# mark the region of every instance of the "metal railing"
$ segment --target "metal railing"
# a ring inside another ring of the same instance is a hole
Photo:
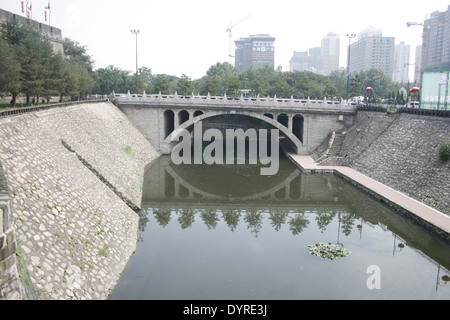
[[[13,116],[29,113],[36,112],[49,109],[67,107],[79,104],[92,103],[102,102],[107,100],[107,96],[98,96],[98,98],[89,98],[89,100],[83,100],[67,102],[51,104],[34,106],[26,107],[18,107],[13,109],[9,109],[1,110],[0,108],[0,118],[8,117]]]

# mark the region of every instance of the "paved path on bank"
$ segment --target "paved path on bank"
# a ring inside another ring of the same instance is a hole
[[[437,228],[445,232],[447,239],[450,235],[450,216],[444,214],[439,211],[432,208],[393,189],[362,174],[355,170],[348,167],[338,166],[320,166],[309,156],[301,156],[293,154],[289,154],[289,157],[294,160],[301,169],[307,172],[333,172],[369,191],[370,193],[386,202],[398,207],[403,210],[412,214],[423,222],[428,223]]]

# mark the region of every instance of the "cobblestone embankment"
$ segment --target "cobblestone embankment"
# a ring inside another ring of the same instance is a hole
[[[0,155],[11,196],[11,203],[17,240],[19,264],[23,264],[26,268],[20,271],[21,278],[30,280],[22,283],[25,292],[33,292],[32,299],[105,299],[119,278],[136,247],[138,217],[129,204],[140,207],[144,167],[159,156],[149,143],[114,105],[105,102],[59,108],[0,119]]]
[[[380,182],[450,216],[450,161],[443,162],[439,157],[439,150],[441,143],[450,141],[450,119],[439,117],[408,114],[390,114],[374,112],[358,112],[356,123],[346,134],[340,152],[341,159],[337,161],[327,161],[324,165],[338,164],[348,166]]]

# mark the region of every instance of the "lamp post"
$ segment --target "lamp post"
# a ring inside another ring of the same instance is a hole
[[[408,81],[407,96],[407,103],[409,103],[409,93],[413,93],[412,92],[410,89],[410,85],[409,70],[408,71]],[[405,63],[404,65],[405,69],[407,66],[416,65],[415,63],[413,64],[409,63]],[[414,83],[415,85],[415,82]]]
[[[131,33],[135,35],[136,35],[136,76],[138,73],[138,35],[140,32],[140,30],[131,30]]]
[[[347,36],[349,40],[348,53],[348,57],[347,74],[347,100],[349,99],[350,81],[350,56],[351,50],[350,52],[351,39],[357,36],[355,35],[357,34],[349,34],[345,35]]]
[[[430,28],[431,27],[427,20],[426,19],[424,23],[414,22],[407,22],[407,24],[406,24],[408,28],[412,26],[423,26],[422,41],[421,64],[419,67],[421,73],[424,72],[424,69],[426,61],[425,60],[427,56],[427,49],[429,36]]]

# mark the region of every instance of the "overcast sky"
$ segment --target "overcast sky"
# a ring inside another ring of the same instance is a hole
[[[160,0],[156,1],[140,0],[51,0],[51,25],[62,29],[63,37],[67,37],[85,46],[95,62],[95,68],[101,68],[112,65],[123,70],[135,71],[135,37],[130,30],[139,28],[138,43],[139,66],[147,66],[155,74],[163,73],[178,76],[184,73],[193,79],[197,79],[203,76],[212,64],[228,61],[229,39],[226,30],[230,25],[238,22],[250,15],[248,19],[237,25],[233,30],[233,55],[234,53],[234,40],[254,34],[269,34],[275,37],[275,64],[282,66],[284,71],[289,71],[289,61],[295,51],[306,51],[313,47],[320,47],[321,39],[329,32],[344,34],[353,33],[358,34],[370,25],[382,31],[384,36],[395,37],[397,45],[401,40],[411,45],[411,63],[414,63],[415,46],[421,45],[422,27],[406,27],[407,21],[422,22],[434,11],[446,11],[450,3],[444,0],[413,1],[409,0],[382,0],[372,1],[350,0],[240,0],[219,1],[215,0]],[[44,23],[44,7],[48,4],[48,0],[29,0],[33,8],[33,19]],[[0,8],[21,15],[21,0],[0,0]],[[341,42],[341,66],[346,66],[348,39],[342,35]]]

